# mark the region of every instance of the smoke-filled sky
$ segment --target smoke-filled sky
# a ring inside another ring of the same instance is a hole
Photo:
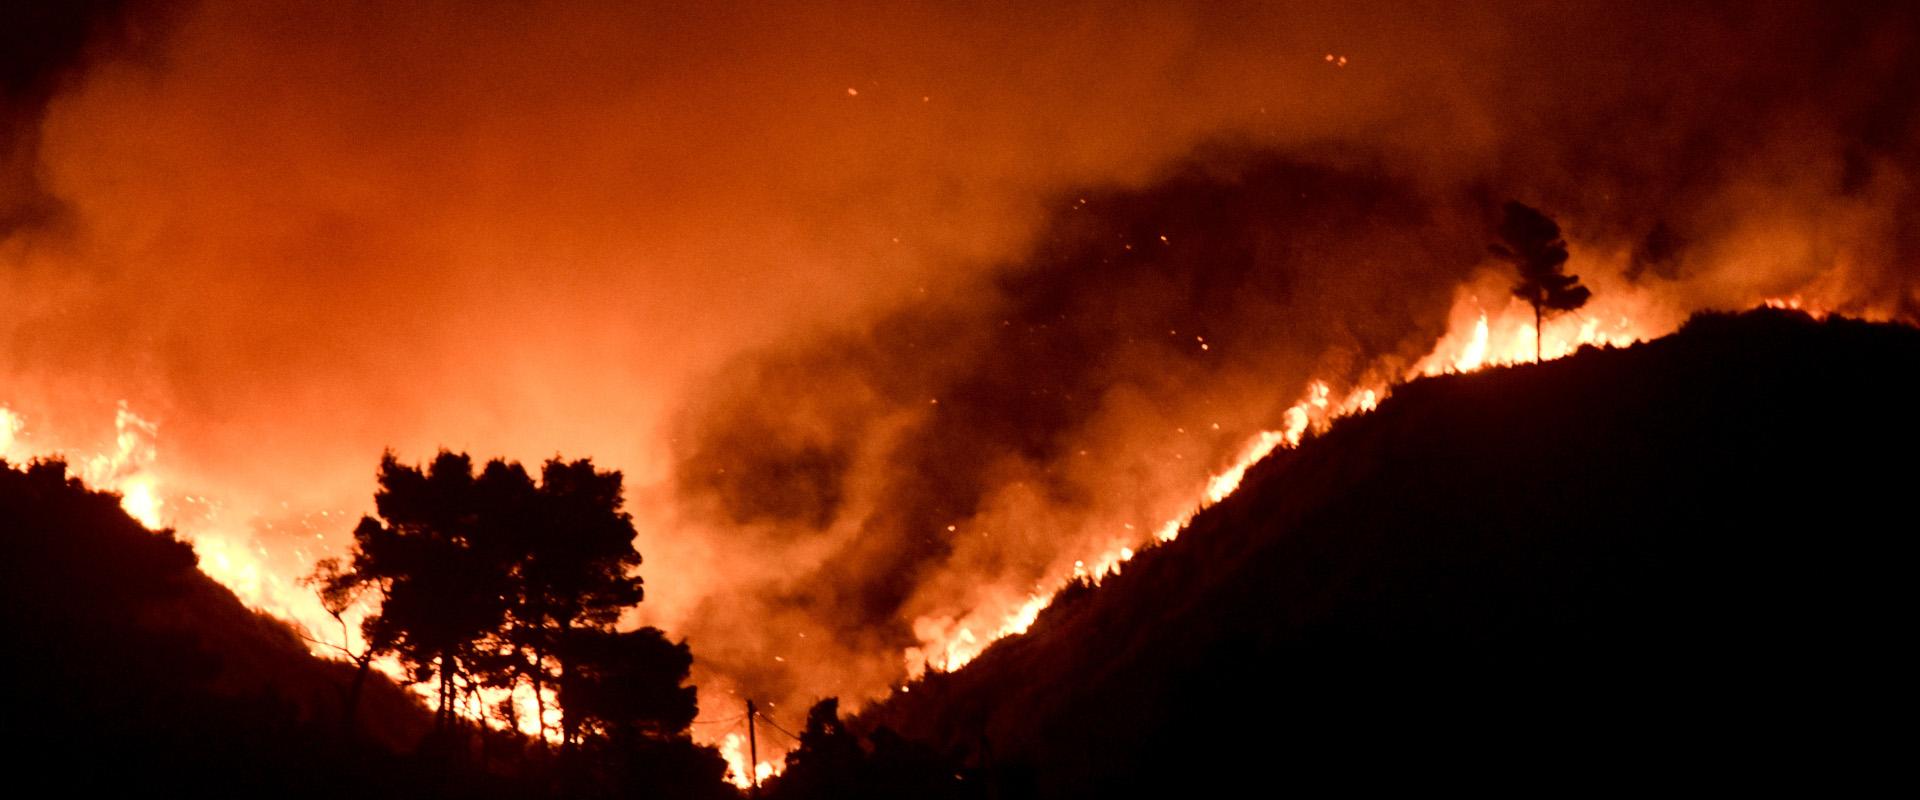
[[[627,473],[650,592],[647,619],[688,637],[710,680],[795,702],[829,694],[869,695],[897,683],[916,620],[951,621],[1032,583],[1087,545],[1166,518],[1247,434],[1272,425],[1311,377],[1351,380],[1419,358],[1445,329],[1456,292],[1483,270],[1491,215],[1510,197],[1540,206],[1567,227],[1576,270],[1683,311],[1801,293],[1832,307],[1914,317],[1920,238],[1920,24],[1904,4],[1437,3],[722,4],[209,2],[80,3],[0,14],[0,399],[47,442],[108,447],[117,402],[158,423],[155,464],[170,491],[222,498],[230,509],[365,509],[381,451],[423,461],[439,446],[522,459],[587,456]],[[290,572],[278,533],[254,531]]]

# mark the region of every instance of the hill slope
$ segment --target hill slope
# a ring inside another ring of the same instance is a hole
[[[1894,715],[1894,687],[1916,666],[1904,650],[1919,423],[1906,376],[1920,374],[1920,330],[1759,311],[1697,318],[1674,336],[1625,350],[1586,351],[1561,361],[1417,381],[1400,389],[1377,410],[1257,465],[1234,496],[1200,515],[1178,542],[1146,552],[1100,588],[1061,596],[1027,635],[1001,642],[959,673],[935,676],[869,711],[860,722],[989,759],[1003,796],[1186,795],[1298,786],[1303,779],[1424,784],[1438,774],[1475,779],[1546,775],[1563,784],[1684,769],[1695,776],[1760,778],[1847,763],[1846,774],[1877,759],[1873,721]]]
[[[386,782],[398,751],[410,750],[428,725],[424,709],[404,690],[376,674],[361,699],[358,734],[350,743],[341,733],[343,701],[355,670],[343,663],[318,659],[286,624],[245,607],[231,592],[196,569],[193,549],[167,532],[151,533],[121,511],[118,496],[87,490],[56,461],[18,468],[0,461],[0,639],[6,642],[12,674],[2,688],[10,754],[30,784],[67,791],[137,784],[147,790],[305,795],[380,785],[404,792],[404,781]]]

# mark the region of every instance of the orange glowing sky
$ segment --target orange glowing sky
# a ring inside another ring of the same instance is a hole
[[[1369,53],[1432,54],[1417,27],[1322,8],[1286,15],[1288,24],[1246,28],[1231,14],[1146,6],[983,10],[759,4],[729,10],[592,4],[411,4],[343,9],[336,4],[200,2],[141,16],[134,46],[93,59],[63,81],[39,124],[38,181],[65,206],[58,223],[6,239],[6,401],[45,435],[104,441],[118,400],[162,424],[166,468],[176,483],[215,489],[239,506],[359,507],[381,449],[424,455],[440,445],[525,458],[587,453],[625,469],[642,486],[665,476],[664,421],[689,381],[743,348],[951,285],[1022,241],[1043,192],[1084,180],[1138,180],[1203,137],[1238,128],[1285,140],[1356,131],[1403,110],[1385,98],[1405,69],[1360,80]],[[1341,73],[1319,59],[1331,47],[1357,59]]]

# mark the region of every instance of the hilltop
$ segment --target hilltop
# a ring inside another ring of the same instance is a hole
[[[1100,586],[1064,592],[1027,634],[1002,641],[960,672],[933,675],[857,719],[967,757],[1005,797],[1236,795],[1313,783],[1418,785],[1441,779],[1572,787],[1625,778],[1764,780],[1823,771],[1836,780],[1884,765],[1892,744],[1878,734],[1915,664],[1899,643],[1908,623],[1915,453],[1920,434],[1907,377],[1920,372],[1920,329],[1765,310],[1696,317],[1675,335],[1626,349],[1588,349],[1562,360],[1412,381],[1373,411],[1257,464],[1234,495],[1196,517],[1180,540],[1145,552]]]

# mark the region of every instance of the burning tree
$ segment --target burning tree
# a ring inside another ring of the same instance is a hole
[[[1497,232],[1503,241],[1490,246],[1491,253],[1516,266],[1520,278],[1513,289],[1514,295],[1530,303],[1535,313],[1536,361],[1542,357],[1543,322],[1552,315],[1581,308],[1591,296],[1591,290],[1579,284],[1579,276],[1566,274],[1564,270],[1569,254],[1559,226],[1542,212],[1516,201],[1509,201],[1504,208],[1504,219]]]

